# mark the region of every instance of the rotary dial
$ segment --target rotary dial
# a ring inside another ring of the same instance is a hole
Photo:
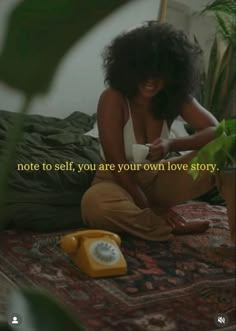
[[[90,246],[90,252],[93,257],[96,261],[97,262],[101,264],[105,264],[109,265],[113,264],[117,262],[120,256],[120,253],[118,247],[110,243],[111,242],[103,241],[100,240],[95,242]]]

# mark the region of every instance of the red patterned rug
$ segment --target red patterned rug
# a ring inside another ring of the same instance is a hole
[[[206,219],[211,220],[212,226],[205,234],[178,236],[173,241],[164,243],[149,242],[126,235],[122,236],[122,249],[128,264],[128,272],[126,276],[95,280],[86,276],[75,266],[70,262],[68,258],[53,241],[46,246],[41,248],[41,255],[35,256],[31,251],[32,245],[36,242],[43,242],[48,238],[52,238],[53,234],[37,234],[6,232],[0,234],[0,312],[4,310],[3,292],[9,284],[33,286],[38,286],[48,290],[62,302],[70,307],[80,319],[87,330],[94,331],[199,331],[206,331],[219,330],[214,320],[218,314],[226,314],[228,318],[228,326],[222,330],[236,330],[236,274],[235,249],[230,242],[225,207],[215,206],[210,206],[204,203],[176,206],[173,211],[187,220]],[[10,280],[7,285],[6,279]],[[4,277],[5,283],[1,281]]]

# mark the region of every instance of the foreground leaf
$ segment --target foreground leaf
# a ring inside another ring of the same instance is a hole
[[[12,331],[12,330],[8,324],[6,321],[6,323],[4,322],[0,322],[0,331]]]
[[[44,93],[49,89],[50,83],[59,64],[63,57],[67,52],[89,29],[106,16],[117,8],[130,0],[49,0],[45,1],[39,0],[22,0],[15,8],[12,12],[9,21],[7,34],[0,58],[0,76],[2,81],[28,95],[32,95],[40,93]]]
[[[38,290],[28,289],[16,289],[12,294],[10,299],[9,310],[9,314],[13,314],[17,312],[21,316],[22,320],[21,324],[14,327],[13,326],[13,330],[20,331],[24,331],[28,330],[33,331],[53,331],[51,330],[60,331],[81,331],[85,329],[61,306],[53,298],[46,294]]]

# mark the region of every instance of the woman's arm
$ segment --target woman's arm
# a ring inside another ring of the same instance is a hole
[[[180,151],[197,150],[206,144],[214,138],[215,130],[218,122],[214,116],[203,107],[194,99],[190,102],[185,104],[181,113],[182,118],[196,130],[195,134],[189,136],[176,138],[166,139],[159,138],[155,140],[150,148],[149,160],[153,162],[162,159],[168,152],[173,151]]]
[[[108,88],[101,96],[98,105],[97,118],[100,141],[105,156],[106,162],[111,163],[116,165],[128,162],[125,156],[125,152],[123,136],[123,129],[125,124],[124,115],[124,110],[125,104],[123,98],[118,91]],[[114,171],[113,173],[116,180],[133,198],[135,202],[140,208],[144,208],[148,207],[148,203],[146,197],[136,182],[132,171],[124,171],[120,172]]]
[[[214,138],[215,130],[218,122],[214,116],[204,108],[194,99],[190,103],[186,103],[184,106],[181,114],[182,118],[196,130],[195,134],[189,136],[172,139],[169,140],[170,146],[169,151],[178,151],[195,150],[199,149],[210,141]]]

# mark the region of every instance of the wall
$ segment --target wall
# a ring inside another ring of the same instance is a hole
[[[106,19],[87,34],[85,38],[78,43],[74,47],[66,56],[61,64],[55,77],[50,91],[48,95],[35,98],[30,109],[31,113],[38,113],[46,115],[63,117],[74,111],[78,110],[89,113],[96,112],[97,101],[101,92],[104,88],[103,79],[103,74],[101,68],[101,53],[103,48],[114,36],[123,31],[148,19],[156,19],[160,4],[160,0],[135,0]],[[211,33],[211,28],[209,32],[209,20],[205,19],[204,25],[201,19],[192,16],[193,12],[209,1],[168,0],[167,21],[184,30],[191,36],[195,30],[200,42],[206,50],[206,63],[208,54],[209,44],[208,40]],[[18,110],[22,102],[22,95],[16,91],[0,83],[0,109],[14,111]],[[3,40],[4,32],[6,28],[7,17],[11,9],[20,0],[0,0],[0,47]],[[207,34],[204,27],[207,27]]]

